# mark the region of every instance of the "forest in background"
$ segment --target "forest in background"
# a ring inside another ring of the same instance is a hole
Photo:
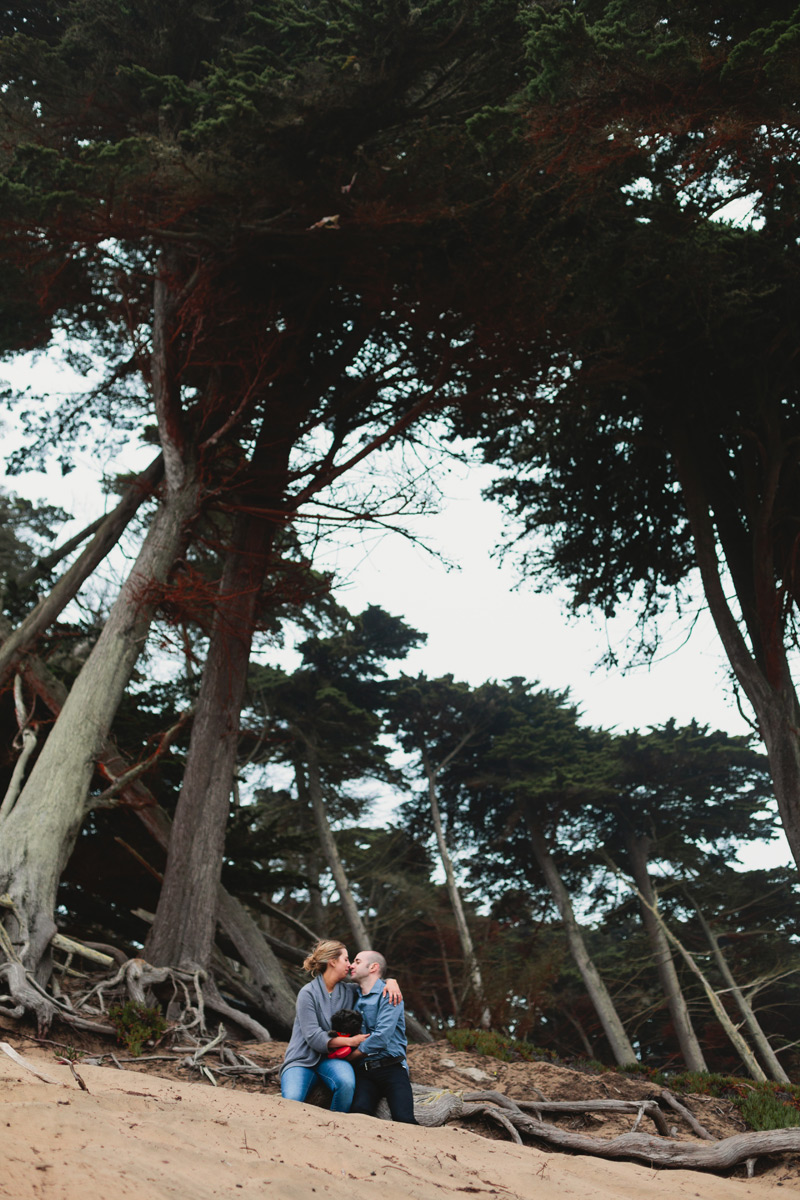
[[[418,1037],[464,1024],[505,1031],[560,1055],[797,1079],[796,870],[735,871],[735,847],[770,834],[772,796],[795,859],[800,858],[800,713],[791,672],[797,592],[797,86],[800,22],[791,6],[603,2],[364,4],[191,0],[170,6],[113,0],[7,5],[1,20],[0,349],[6,358],[58,344],[76,370],[100,375],[88,392],[64,400],[12,395],[26,432],[10,471],[133,440],[153,445],[153,464],[140,475],[108,481],[108,512],[65,546],[55,536],[63,515],[6,494],[2,499],[2,714],[6,732],[0,820],[0,1008],[40,1023],[91,1021],[59,996],[66,937],[142,954],[154,972],[204,972],[206,1003],[256,1036],[287,1033],[304,950],[318,934],[381,946],[401,979]],[[402,674],[403,656],[425,636],[376,606],[352,615],[333,602],[304,523],[385,521],[416,499],[413,477],[365,482],[357,469],[383,447],[428,444],[431,431],[469,441],[493,467],[522,567],[543,588],[566,581],[578,607],[639,606],[642,654],[656,645],[659,615],[695,569],[759,742],[675,723],[622,736],[583,725],[568,696],[520,678],[468,685]],[[290,673],[251,658],[289,622],[305,630],[301,665]],[[121,538],[131,567],[115,596],[98,590],[98,571]],[[370,825],[368,799],[380,787],[405,798],[390,827]],[[746,206],[747,220],[723,219],[732,200]]]

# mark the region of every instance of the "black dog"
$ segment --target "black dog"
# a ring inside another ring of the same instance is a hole
[[[354,1010],[345,1008],[332,1014],[331,1021],[334,1028],[329,1032],[331,1037],[339,1036],[350,1037],[362,1032],[362,1022],[361,1015]]]

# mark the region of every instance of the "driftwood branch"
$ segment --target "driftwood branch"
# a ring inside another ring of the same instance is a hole
[[[628,1132],[612,1139],[595,1138],[550,1124],[523,1111],[522,1105],[538,1108],[551,1107],[540,1102],[517,1102],[499,1093],[485,1092],[461,1093],[412,1085],[416,1118],[419,1124],[429,1126],[443,1125],[448,1121],[487,1115],[506,1128],[513,1127],[516,1139],[524,1133],[529,1139],[566,1150],[603,1158],[642,1161],[653,1166],[712,1171],[723,1171],[744,1162],[752,1173],[752,1164],[758,1156],[787,1152],[800,1154],[800,1127],[744,1133],[707,1144],[686,1142],[634,1132]],[[570,1104],[559,1110],[587,1111],[590,1103],[603,1105],[602,1111],[630,1112],[654,1102],[605,1101]],[[388,1107],[383,1111],[380,1105],[377,1116],[388,1117]]]
[[[114,965],[114,958],[110,955],[60,934],[55,934],[51,940],[52,946],[71,955],[75,954],[88,960],[103,966],[109,967]]]
[[[679,1102],[675,1096],[668,1089],[663,1089],[659,1096],[662,1099],[689,1124],[690,1128],[703,1139],[711,1141],[715,1140],[713,1136],[697,1119],[686,1106]]]
[[[543,1102],[539,1101],[517,1101],[516,1105],[524,1111],[532,1111],[539,1119],[542,1112],[569,1114],[613,1112],[619,1114],[624,1113],[637,1114],[639,1122],[644,1115],[651,1119],[660,1133],[667,1137],[669,1133],[668,1122],[655,1099],[626,1101],[604,1100]],[[687,1117],[691,1116],[687,1110],[682,1110]]]
[[[6,1042],[0,1042],[0,1050],[13,1060],[16,1064],[22,1067],[46,1083],[59,1085],[61,1081],[57,1080],[43,1072],[24,1058]]]

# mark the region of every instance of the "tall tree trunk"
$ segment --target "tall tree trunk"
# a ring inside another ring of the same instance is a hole
[[[445,874],[446,884],[471,987],[480,1008],[480,1023],[483,1028],[489,1028],[491,1024],[491,1014],[486,1001],[483,980],[456,879],[452,862],[445,840],[438,802],[436,780],[438,772],[431,764],[426,750],[422,750],[422,760],[428,783],[429,801],[438,850]]]
[[[154,965],[174,965],[189,969],[208,969],[217,917],[217,892],[220,883],[226,827],[230,808],[231,784],[237,757],[241,713],[259,595],[271,549],[274,524],[246,515],[238,517],[232,547],[227,556],[219,589],[213,628],[196,708],[185,771],[172,830],[168,860],[156,914],[145,947],[145,955]]]
[[[322,890],[320,886],[321,856],[315,852],[311,852],[306,859],[306,873],[309,896],[309,923],[317,930],[324,929],[326,924],[326,916],[322,898]]]
[[[696,901],[686,893],[695,910],[698,919],[711,949],[714,960],[720,973],[744,1020],[745,1024],[762,1059],[768,1070],[770,1078],[777,1082],[792,1083],[778,1059],[747,998],[736,983],[715,933],[705,918]]]
[[[38,637],[61,613],[85,581],[118,541],[136,511],[157,485],[163,473],[163,461],[160,455],[135,481],[128,485],[119,504],[97,524],[96,532],[85,549],[45,596],[28,614],[17,628],[4,637],[0,650],[0,686],[10,676],[26,651],[30,649]]]
[[[327,920],[320,881],[322,866],[321,843],[316,848],[308,851],[305,857],[305,876],[309,893],[309,922],[314,929],[321,930],[326,928]],[[293,766],[298,797],[302,807],[302,822],[309,818],[314,821],[314,815],[307,777],[307,764],[298,747],[293,757]]]
[[[220,885],[218,889],[217,908],[219,926],[233,943],[242,961],[248,968],[253,986],[258,993],[260,1006],[270,1019],[270,1023],[277,1026],[276,1033],[288,1038],[294,1021],[296,1001],[293,993],[273,952],[253,919],[241,903]]]
[[[692,1071],[707,1071],[707,1066],[690,1018],[668,942],[657,916],[658,905],[657,898],[647,867],[648,859],[649,839],[630,833],[626,841],[634,879],[643,900],[641,905],[643,921],[650,943],[659,978],[667,1003],[678,1043],[687,1068]]]
[[[79,674],[15,804],[0,822],[0,891],[9,893],[16,909],[5,921],[17,956],[43,982],[50,973],[49,943],[55,928],[53,917],[57,885],[91,802],[88,791],[97,758],[107,738],[115,714],[143,645],[170,569],[183,544],[185,526],[196,510],[198,488],[191,478],[164,500],[152,523],[133,568],[121,590],[97,642]]]
[[[356,945],[355,952],[372,948],[367,931],[356,906],[327,815],[321,784],[318,751],[313,741],[295,729],[295,734],[302,738],[305,746],[308,771],[308,789],[322,852],[335,882],[346,921]]]
[[[447,957],[445,944],[441,932],[440,928],[436,926],[437,934],[440,947],[443,975],[450,1000],[453,1017],[456,1026],[460,1025],[461,1018],[460,1007],[456,993],[449,964]]]
[[[576,920],[570,898],[551,853],[546,837],[530,810],[530,804],[525,804],[525,815],[532,848],[537,863],[553,896],[563,923],[571,955],[580,973],[607,1039],[616,1063],[621,1066],[636,1062],[636,1054],[622,1024],[611,997],[588,952],[580,926]]]
[[[289,457],[317,394],[305,377],[299,393],[278,401],[263,421],[248,473],[239,490],[240,514],[236,522],[233,545],[227,556],[176,814],[164,883],[145,951],[154,964],[182,964],[205,968],[209,964],[215,920],[216,891],[220,875],[248,662],[260,589],[271,558],[276,532],[305,502],[411,426],[438,397],[440,379],[379,435],[364,444],[344,462],[336,464],[336,441],[307,485],[289,497]],[[171,442],[161,433],[167,481],[180,471],[185,440],[174,392],[174,371],[170,371],[171,340],[164,336],[170,317],[169,270],[161,270],[155,291],[154,362],[162,367],[153,376],[153,392],[165,412],[177,414],[169,428],[175,432]],[[160,429],[167,425],[157,402]],[[236,410],[242,420],[243,404]],[[208,443],[220,438],[219,430]]]
[[[771,511],[765,511],[752,556],[755,581],[753,608],[749,624],[754,647],[751,651],[729,604],[721,576],[718,548],[710,508],[704,489],[702,465],[696,462],[694,450],[679,433],[676,438],[678,450],[676,460],[705,595],[716,629],[736,678],[754,710],[767,755],[780,817],[792,854],[800,870],[800,705],[788,662],[781,609],[786,600],[776,592],[770,546]],[[743,609],[749,607],[740,595]]]
[[[576,1015],[572,1014],[565,1008],[563,1014],[576,1031],[583,1046],[586,1058],[591,1059],[596,1059],[596,1054],[593,1046],[582,1024]]]

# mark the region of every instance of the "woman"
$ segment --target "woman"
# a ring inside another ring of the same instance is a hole
[[[332,1014],[340,1008],[352,1008],[359,991],[357,985],[347,983],[350,973],[350,963],[346,947],[340,941],[324,940],[317,943],[303,963],[304,968],[313,978],[299,991],[293,1029],[281,1071],[281,1093],[284,1098],[304,1101],[314,1081],[321,1080],[332,1092],[331,1112],[348,1112],[354,1095],[355,1077],[351,1064],[342,1058],[333,1059],[326,1057],[329,1051],[344,1046],[357,1047],[368,1035],[361,1033],[348,1037],[332,1036]],[[392,997],[402,998],[395,981],[390,979],[387,983],[387,993]]]

